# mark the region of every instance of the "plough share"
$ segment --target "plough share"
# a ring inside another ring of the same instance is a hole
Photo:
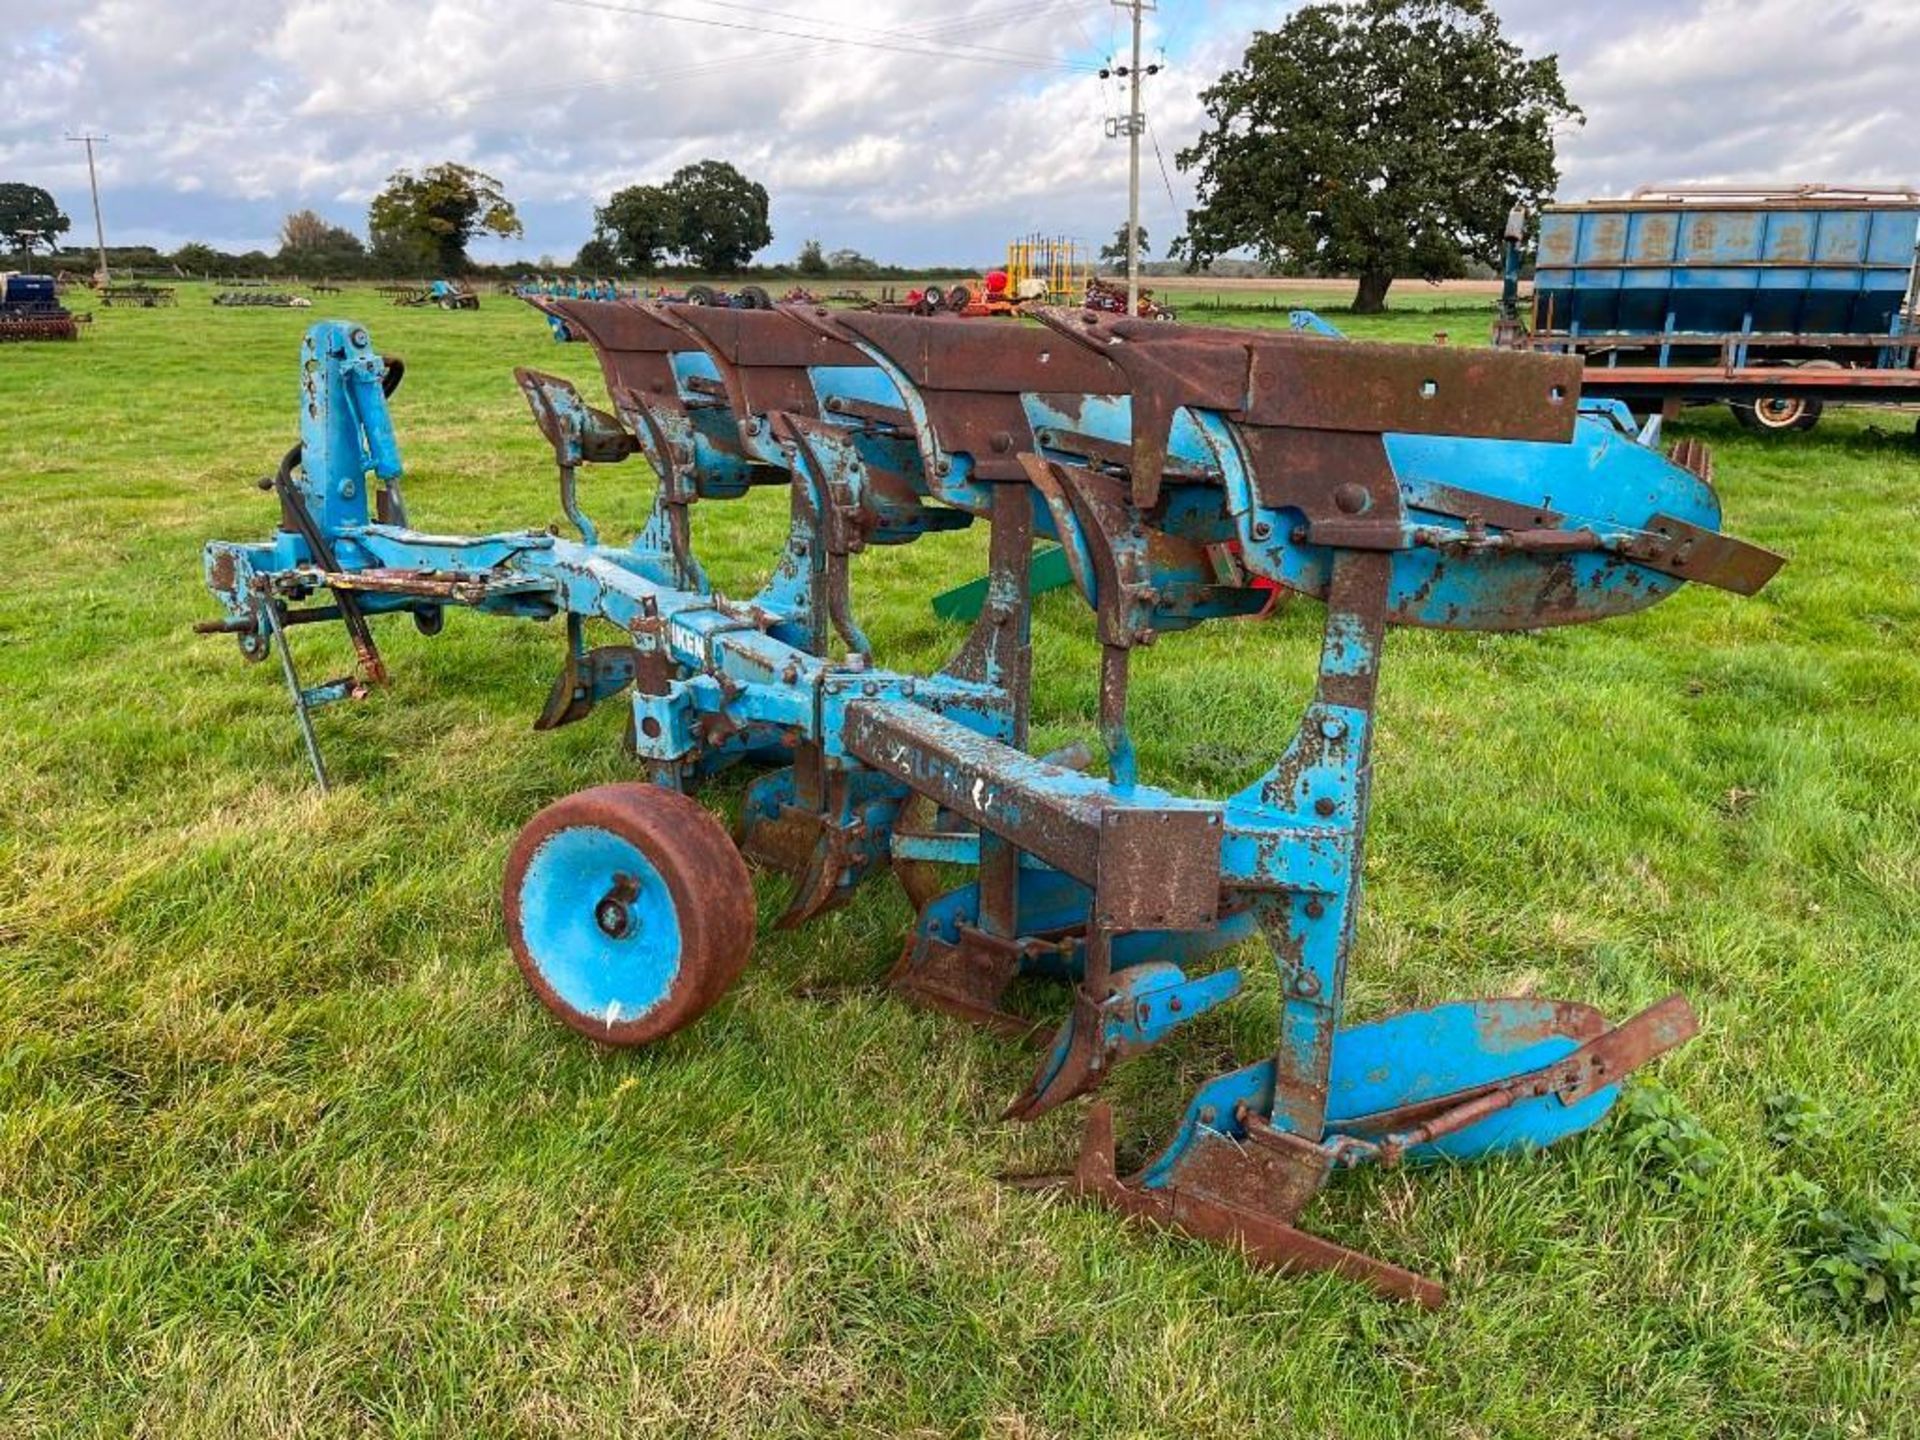
[[[205,576],[250,659],[278,653],[314,767],[326,783],[310,711],[384,680],[372,621],[403,612],[432,634],[448,606],[565,623],[566,655],[535,728],[559,727],[624,694],[630,747],[649,779],[560,798],[531,820],[509,856],[503,900],[511,950],[539,997],[572,1028],[610,1045],[645,1044],[685,1026],[714,1004],[746,964],[755,925],[747,858],[796,880],[782,926],[808,921],[890,867],[915,901],[918,919],[890,982],[903,997],[1021,1036],[1036,1028],[1005,1001],[1017,977],[1051,977],[1067,990],[1066,1012],[1009,1116],[1028,1120],[1098,1088],[1116,1067],[1240,994],[1240,951],[1263,946],[1279,975],[1277,1034],[1271,1052],[1200,1087],[1163,1152],[1129,1177],[1116,1172],[1111,1110],[1095,1103],[1069,1188],[1120,1210],[1236,1246],[1276,1268],[1333,1270],[1389,1295],[1437,1306],[1440,1287],[1393,1264],[1307,1233],[1296,1222],[1336,1167],[1476,1157],[1549,1143],[1593,1125],[1614,1103],[1622,1076],[1694,1034],[1694,1015],[1677,995],[1615,1027],[1582,1003],[1526,998],[1461,1001],[1354,1025],[1343,1014],[1368,808],[1377,679],[1390,626],[1509,631],[1596,620],[1646,608],[1690,580],[1751,594],[1781,561],[1722,533],[1703,449],[1664,458],[1616,404],[1581,401],[1577,358],[1338,342],[1299,334],[1187,327],[1081,311],[1046,311],[1025,325],[784,306],[770,311],[538,297],[533,303],[598,352],[614,413],[590,407],[568,382],[522,370],[517,378],[558,461],[561,503],[579,538],[538,530],[467,536],[411,530],[387,399],[399,372],[354,324],[316,324],[302,350],[301,439],[272,480],[282,524],[264,544],[210,543]],[[1325,604],[1317,683],[1295,733],[1270,769],[1224,800],[1170,794],[1140,776],[1126,710],[1134,654],[1166,633],[1263,610],[1260,577]],[[930,676],[878,665],[850,602],[849,571],[862,551],[976,523],[989,525],[988,601],[952,661]],[[1032,548],[1042,538],[1062,545],[1102,646],[1097,721],[1104,776],[1080,753],[1038,756],[1028,748]],[[715,594],[691,546],[690,507],[770,485],[791,495],[791,531],[762,590],[742,601]],[[640,453],[658,479],[648,522],[629,544],[608,540],[580,506],[576,474]],[[289,628],[339,619],[358,657],[346,677],[310,687],[294,671]],[[686,792],[737,761],[769,766],[746,789],[738,841]],[[941,885],[952,865],[972,866],[971,884]]]

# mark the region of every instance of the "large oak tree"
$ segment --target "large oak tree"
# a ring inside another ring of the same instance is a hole
[[[634,185],[615,191],[595,213],[596,233],[613,246],[625,267],[643,274],[652,273],[665,257],[675,257],[712,277],[736,272],[771,241],[768,192],[725,161],[706,160],[680,168],[662,185]]]
[[[1210,126],[1179,158],[1180,168],[1198,170],[1198,201],[1175,248],[1196,266],[1234,249],[1251,249],[1270,267],[1293,265],[1359,277],[1357,312],[1378,313],[1394,277],[1440,280],[1462,275],[1468,258],[1497,263],[1506,218],[1514,204],[1538,205],[1556,187],[1555,125],[1582,117],[1564,90],[1556,57],[1529,58],[1502,35],[1499,19],[1485,0],[1359,0],[1308,5],[1274,31],[1256,33],[1240,65],[1203,93]]]
[[[70,220],[59,208],[52,195],[40,187],[20,182],[0,182],[0,239],[4,239],[7,248],[24,257],[40,249],[55,250],[59,236],[70,229]]]
[[[505,237],[521,236],[523,228],[499,181],[483,172],[452,162],[425,169],[417,176],[406,170],[396,171],[369,207],[369,226],[377,252],[387,256],[412,254],[444,274],[460,274],[468,268],[467,244],[482,231]]]

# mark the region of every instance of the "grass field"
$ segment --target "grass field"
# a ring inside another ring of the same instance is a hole
[[[1638,1436],[1920,1435],[1920,1328],[1823,1292],[1809,1178],[1844,1215],[1920,1199],[1920,596],[1914,569],[1920,469],[1907,420],[1849,414],[1808,435],[1757,443],[1717,415],[1688,427],[1714,444],[1729,529],[1793,559],[1759,598],[1692,589],[1637,618],[1514,638],[1396,633],[1388,651],[1354,1018],[1449,998],[1539,990],[1627,1013],[1683,987],[1706,1023],[1628,1117],[1548,1154],[1470,1168],[1338,1177],[1308,1222],[1450,1283],[1450,1309],[1413,1314],[1334,1281],[1263,1277],[1228,1254],[999,1184],[998,1173],[1063,1163],[1075,1145],[1076,1109],[1022,1130],[994,1119],[1031,1064],[1010,1044],[899,1004],[876,987],[909,923],[890,881],[799,934],[772,933],[785,882],[758,880],[763,937],[743,982],[703,1023],[644,1053],[600,1053],[548,1019],[514,972],[501,935],[498,872],[518,826],[561,793],[626,775],[614,707],[554,735],[527,729],[561,655],[553,629],[456,614],[436,641],[390,629],[391,690],[319,721],[339,789],[316,795],[276,676],[189,627],[213,612],[198,573],[203,540],[264,536],[272,506],[253,486],[293,438],[297,339],[311,314],[215,310],[191,287],[177,311],[106,312],[77,345],[0,347],[0,1433],[194,1435]],[[477,314],[397,310],[368,293],[336,300],[409,366],[396,406],[416,524],[455,531],[559,521],[550,461],[511,381],[517,363],[596,380],[585,347],[555,347],[531,310],[489,294]],[[1305,602],[1267,624],[1224,624],[1161,643],[1138,666],[1136,726],[1148,779],[1220,796],[1266,766],[1290,732],[1312,668],[1318,613]],[[979,538],[960,535],[862,557],[857,596],[883,662],[934,665],[960,638],[925,602],[978,564]],[[1119,1080],[1123,1159],[1142,1157],[1198,1080],[1266,1043],[1271,986]],[[1040,607],[1038,740],[1090,735],[1096,650],[1078,601],[1055,594]],[[743,591],[785,528],[781,495],[700,511],[699,538],[723,589]],[[1483,301],[1350,324],[1365,337],[1481,339]],[[646,494],[637,465],[588,478],[603,529],[638,524]],[[345,670],[345,641],[314,626],[297,640],[311,678]],[[1862,1273],[1920,1280],[1897,1243]]]

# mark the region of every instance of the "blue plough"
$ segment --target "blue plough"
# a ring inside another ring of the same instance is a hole
[[[1344,1014],[1372,772],[1376,683],[1390,626],[1519,631],[1644,609],[1690,580],[1751,594],[1782,562],[1723,533],[1702,449],[1665,459],[1614,405],[1580,402],[1577,358],[1326,341],[1299,334],[1197,328],[1061,310],[1022,326],[790,306],[761,310],[540,297],[532,302],[598,353],[614,411],[591,408],[568,382],[521,370],[520,384],[554,453],[573,538],[541,530],[458,536],[410,529],[388,399],[400,371],[351,323],[314,325],[301,354],[300,441],[271,480],[282,522],[266,542],[209,544],[205,577],[248,658],[278,654],[316,775],[327,783],[312,712],[383,681],[373,622],[402,613],[432,634],[449,606],[565,624],[566,653],[536,728],[561,726],[624,696],[629,747],[647,779],[559,798],[531,821],[509,856],[503,898],[511,950],[539,997],[569,1026],[606,1044],[645,1044],[694,1021],[745,966],[755,927],[747,858],[795,877],[783,925],[801,924],[891,867],[918,909],[892,984],[902,996],[1023,1037],[1038,1027],[1006,999],[1018,977],[1057,979],[1069,1000],[1010,1116],[1028,1120],[1100,1086],[1115,1068],[1239,995],[1244,951],[1262,948],[1279,976],[1272,1050],[1202,1085],[1163,1151],[1126,1177],[1117,1170],[1110,1109],[1094,1104],[1068,1188],[1125,1212],[1231,1244],[1276,1268],[1332,1270],[1393,1296],[1438,1305],[1438,1284],[1299,1228],[1299,1215],[1338,1167],[1476,1157],[1547,1144],[1593,1125],[1614,1103],[1622,1076],[1693,1034],[1693,1012],[1675,995],[1615,1027],[1586,1004],[1528,998],[1459,1001],[1352,1025]],[[1325,604],[1318,681],[1295,733],[1267,771],[1225,798],[1182,797],[1143,780],[1126,718],[1131,661],[1163,635],[1264,607],[1259,577]],[[930,676],[879,665],[850,603],[848,573],[861,551],[978,523],[989,525],[987,599],[952,661]],[[1059,544],[1102,644],[1097,724],[1104,775],[1085,746],[1043,757],[1028,748],[1032,550],[1041,539]],[[715,594],[690,544],[690,507],[783,486],[792,527],[762,590],[745,600]],[[610,540],[580,507],[576,473],[641,453],[657,479],[649,520],[632,540]],[[295,625],[343,622],[358,656],[343,679],[303,684],[285,639]],[[745,790],[738,842],[688,791],[736,762],[765,767]]]

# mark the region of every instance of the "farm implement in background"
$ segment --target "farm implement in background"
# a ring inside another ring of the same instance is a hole
[[[415,308],[431,306],[445,310],[477,310],[480,304],[479,296],[459,281],[437,279],[425,285],[378,286],[380,293],[389,295],[396,306]]]
[[[618,699],[646,783],[608,784],[559,799],[531,819],[511,851],[503,888],[508,941],[531,987],[565,1024],[608,1045],[645,1044],[684,1027],[715,1003],[745,966],[755,933],[748,860],[794,877],[783,928],[809,921],[891,868],[918,910],[891,984],[902,997],[1022,1038],[1047,1030],[1034,1076],[1006,1113],[1026,1121],[1097,1089],[1115,1070],[1241,994],[1241,954],[1264,951],[1280,981],[1272,1050],[1201,1085],[1163,1151],[1131,1175],[1117,1169],[1110,1108],[1094,1104],[1068,1191],[1238,1248],[1274,1268],[1334,1271],[1388,1295],[1437,1306],[1437,1283],[1299,1228],[1300,1215],[1337,1169],[1490,1155],[1554,1142],[1600,1120],[1626,1074],[1694,1034],[1694,1015],[1676,995],[1615,1026],[1587,1004],[1531,998],[1464,1000],[1351,1025],[1344,1011],[1369,803],[1376,686],[1391,626],[1509,631],[1597,620],[1649,607],[1691,580],[1751,594],[1781,561],[1719,532],[1719,506],[1706,480],[1639,444],[1617,405],[1581,403],[1578,359],[1352,343],[1044,309],[1034,327],[888,314],[540,300],[599,356],[614,411],[592,408],[568,382],[522,369],[517,379],[556,457],[561,505],[578,538],[536,529],[470,536],[411,529],[388,397],[400,373],[353,324],[316,324],[301,354],[300,439],[270,479],[282,524],[266,542],[209,544],[205,577],[249,659],[278,658],[317,771],[324,776],[311,712],[385,680],[373,624],[401,613],[432,634],[449,606],[564,624],[560,672],[534,727],[554,729]],[[1274,765],[1224,800],[1170,794],[1139,773],[1126,705],[1134,659],[1177,631],[1260,609],[1254,575],[1326,607],[1315,691]],[[986,604],[950,662],[931,675],[881,665],[854,613],[848,577],[863,550],[977,524],[989,527]],[[1097,749],[1032,754],[1029,554],[1040,537],[1058,542],[1101,642]],[[715,594],[690,543],[689,509],[763,486],[787,492],[792,528],[761,591],[743,600]],[[649,520],[631,541],[606,537],[579,503],[578,470],[641,453],[658,479]],[[344,678],[303,685],[285,639],[293,627],[339,620],[357,659]],[[768,767],[746,787],[738,841],[686,792],[740,761]],[[1013,1009],[1006,992],[1020,976],[1058,980],[1066,1011],[1050,1028]],[[1236,542],[1245,575],[1223,579],[1210,557]]]
[[[103,308],[169,308],[177,305],[177,293],[173,287],[134,282],[104,285],[99,292],[99,301]]]
[[[80,319],[60,302],[55,277],[14,273],[0,273],[0,342],[47,340],[76,340],[79,334],[78,325]]]
[[[311,308],[311,300],[293,293],[250,289],[220,291],[212,297],[211,302],[215,307],[238,308]]]

